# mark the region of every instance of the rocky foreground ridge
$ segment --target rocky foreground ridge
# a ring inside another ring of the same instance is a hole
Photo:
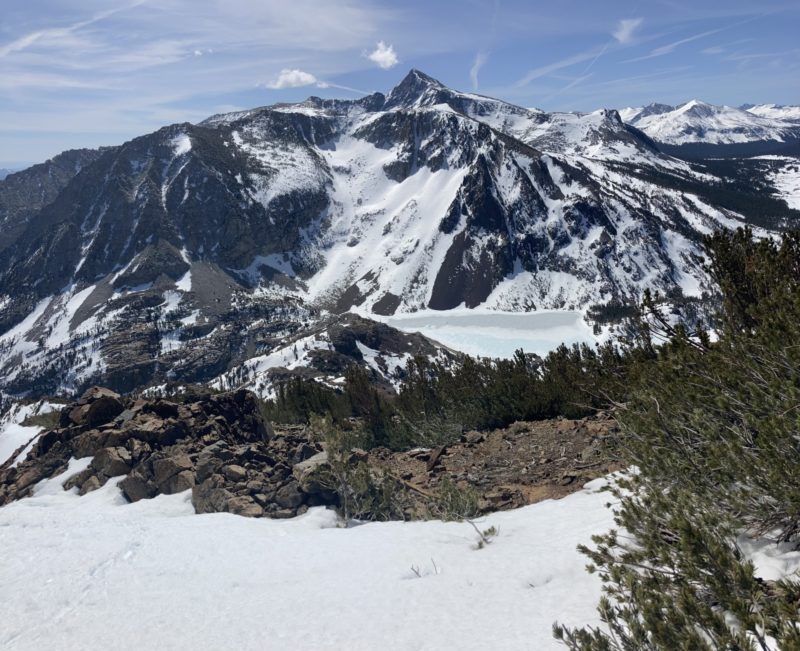
[[[340,506],[337,491],[321,479],[329,465],[326,447],[307,426],[273,426],[262,418],[255,395],[243,390],[227,393],[197,393],[179,402],[128,398],[95,386],[61,410],[58,427],[40,434],[25,458],[12,465],[20,450],[0,468],[0,505],[31,495],[37,482],[64,472],[71,458],[93,457],[88,467],[64,482],[64,489],[76,488],[81,495],[97,489],[112,478],[123,477],[118,487],[129,502],[191,490],[193,504],[197,513],[226,512],[252,517],[290,518],[313,506]],[[390,481],[403,493],[402,518],[425,517],[434,512],[438,489],[445,484],[476,495],[479,512],[516,507],[551,497],[560,497],[580,487],[587,480],[614,469],[605,443],[614,429],[613,421],[602,415],[591,419],[518,423],[505,430],[466,433],[454,445],[400,452],[379,448],[369,451],[353,449],[347,462],[364,463],[373,472]]]

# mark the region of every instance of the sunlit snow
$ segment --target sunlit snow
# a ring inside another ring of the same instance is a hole
[[[83,497],[60,490],[65,476],[39,484],[35,496],[0,508],[0,528],[4,561],[0,566],[4,598],[0,600],[0,647],[13,651],[52,649],[81,651],[89,646],[121,651],[145,648],[351,650],[461,649],[545,650],[562,648],[552,639],[551,626],[555,620],[572,625],[597,622],[595,607],[600,594],[600,580],[584,571],[585,560],[575,548],[612,525],[610,511],[604,507],[609,494],[596,492],[602,480],[569,497],[481,518],[479,527],[495,526],[500,532],[485,549],[476,550],[476,533],[469,524],[454,522],[377,523],[338,529],[335,514],[319,507],[294,520],[254,520],[228,514],[195,515],[187,493],[126,504],[114,481]],[[88,460],[72,461],[70,472],[82,470]]]

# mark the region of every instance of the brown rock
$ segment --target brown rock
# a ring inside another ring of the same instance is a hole
[[[83,483],[79,491],[80,495],[84,495],[95,490],[96,490],[102,486],[102,484],[98,477],[93,475]]]
[[[222,471],[225,477],[231,481],[236,482],[242,481],[246,479],[247,475],[246,469],[241,466],[234,464],[223,467]]]
[[[196,485],[192,488],[192,502],[195,509],[196,513],[212,513],[225,511],[228,501],[234,497],[229,491],[222,487],[224,483],[224,478],[219,475],[213,475],[200,484]]]
[[[108,432],[102,432],[98,430],[89,430],[73,438],[71,442],[74,455],[77,458],[92,456],[104,447],[108,436]]]
[[[152,462],[154,481],[160,489],[169,479],[181,472],[187,470],[191,470],[193,466],[191,459],[186,453],[179,453],[171,456],[167,456],[154,459]]]
[[[131,502],[135,502],[142,499],[148,499],[154,497],[157,492],[155,486],[144,478],[138,471],[134,471],[119,484],[124,496]]]
[[[159,485],[159,489],[165,494],[176,494],[192,488],[195,486],[195,473],[190,470],[184,470],[169,478],[163,485]]]
[[[277,505],[283,508],[291,509],[300,506],[304,499],[303,494],[300,489],[300,485],[296,480],[292,480],[277,491],[274,500]]]
[[[131,457],[130,453],[126,448],[120,447],[113,447],[111,448],[104,448],[97,452],[91,464],[95,469],[101,472],[108,477],[113,477],[127,474],[130,470],[131,466]]]
[[[69,419],[77,425],[93,427],[110,422],[120,414],[124,409],[119,395],[107,389],[99,387],[92,387],[84,393],[78,402],[78,406],[69,411]]]
[[[227,505],[227,511],[234,514],[246,517],[261,517],[264,513],[263,508],[256,503],[252,498],[245,496],[235,497],[228,500]]]

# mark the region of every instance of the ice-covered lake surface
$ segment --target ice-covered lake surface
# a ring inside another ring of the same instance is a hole
[[[527,352],[545,355],[560,344],[586,343],[593,346],[598,340],[585,320],[581,311],[543,311],[523,313],[493,311],[477,311],[464,309],[442,312],[426,311],[379,318],[389,325],[406,332],[418,332],[449,347],[474,356],[509,358],[520,348]]]

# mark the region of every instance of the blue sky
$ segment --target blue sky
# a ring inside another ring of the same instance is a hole
[[[642,1],[612,0],[410,0],[403,2],[384,0],[4,0],[0,22],[0,167],[41,161],[67,148],[116,144],[173,122],[198,121],[212,113],[285,101],[299,101],[312,94],[328,97],[358,97],[362,92],[387,91],[415,66],[450,86],[549,110],[590,110],[658,102],[677,103],[694,98],[730,106],[752,101],[800,104],[800,3],[796,0],[654,0]]]

